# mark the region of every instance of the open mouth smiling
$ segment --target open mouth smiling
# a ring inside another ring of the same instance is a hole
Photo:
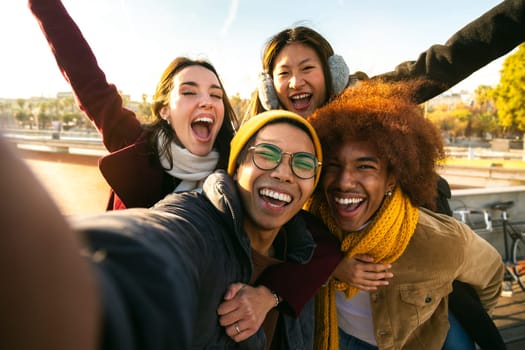
[[[196,135],[200,138],[204,139],[208,139],[210,136],[211,130],[213,123],[214,122],[212,118],[208,117],[199,117],[194,120],[191,124],[192,129]]]
[[[311,93],[302,93],[290,97],[290,99],[294,108],[300,110],[308,107],[311,99],[312,95]]]
[[[346,210],[353,210],[357,208],[364,200],[363,198],[348,198],[334,197],[334,202],[340,206],[344,206]]]
[[[268,203],[274,206],[280,207],[284,206],[288,204],[292,201],[292,197],[288,194],[264,188],[259,191],[259,195],[265,199]]]

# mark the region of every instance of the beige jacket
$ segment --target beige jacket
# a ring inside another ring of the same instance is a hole
[[[490,312],[495,307],[500,293],[504,271],[504,266],[500,255],[497,250],[475,233],[467,226],[450,217],[421,209],[419,220],[416,230],[404,254],[393,264],[391,271],[394,275],[388,286],[370,293],[375,334],[379,349],[441,349],[449,327],[448,318],[448,295],[452,289],[452,281],[456,279],[467,283],[473,286],[486,310]]]

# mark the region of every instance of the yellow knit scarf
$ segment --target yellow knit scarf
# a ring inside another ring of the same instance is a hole
[[[332,218],[327,204],[322,195],[315,195],[307,205],[307,209],[316,216],[322,219],[329,229],[331,233],[341,241],[341,250],[348,258],[359,254],[367,254],[373,257],[375,263],[391,263],[397,260],[405,250],[415,230],[418,219],[418,209],[412,205],[407,197],[402,192],[398,186],[391,196],[386,196],[380,209],[371,222],[362,231],[346,233],[339,229]],[[347,298],[353,297],[359,290],[343,282],[331,279],[327,285],[321,288],[316,296],[315,350],[338,350],[338,327],[335,294],[336,290],[344,291]]]

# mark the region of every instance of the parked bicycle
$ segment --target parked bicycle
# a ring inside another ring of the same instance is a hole
[[[510,283],[510,295],[512,292],[512,287],[511,283],[517,282],[523,291],[525,291],[525,222],[511,221],[508,214],[508,210],[514,205],[514,201],[500,201],[489,204],[487,208],[479,209],[473,209],[464,207],[454,209],[454,213],[456,218],[470,226],[476,232],[480,234],[488,232],[493,232],[498,229],[502,230],[504,243],[503,256],[506,267],[505,281]],[[500,212],[500,218],[496,220],[492,220],[491,212]],[[509,291],[504,289],[503,293]],[[481,216],[482,220],[478,220]]]

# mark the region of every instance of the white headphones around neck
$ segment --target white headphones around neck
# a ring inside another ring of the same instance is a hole
[[[331,55],[328,59],[329,68],[332,80],[332,87],[335,94],[341,93],[348,84],[350,72],[349,69],[342,56],[338,55]],[[258,91],[259,99],[261,104],[265,110],[279,109],[279,100],[276,93],[271,75],[266,72],[261,72],[258,78],[259,82]]]

